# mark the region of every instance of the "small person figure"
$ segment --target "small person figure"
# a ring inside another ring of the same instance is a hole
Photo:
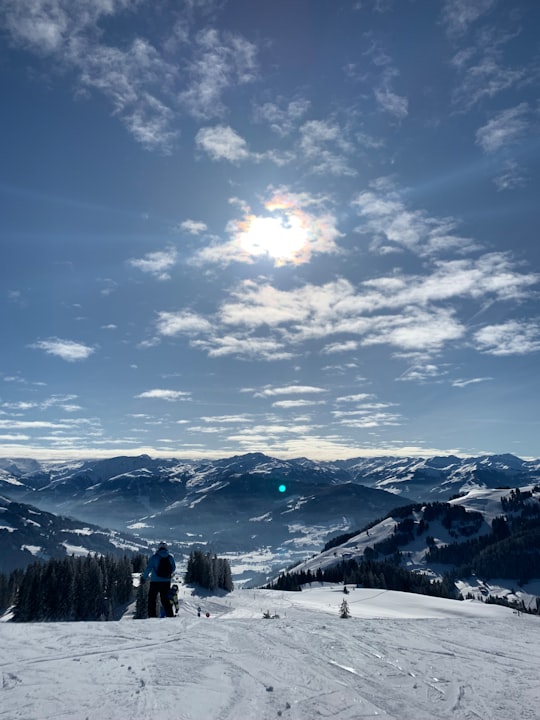
[[[178,586],[177,584],[173,584],[168,592],[168,596],[169,602],[173,608],[175,615],[178,615],[179,609]]]
[[[201,608],[202,607],[198,606],[197,611],[197,616],[200,617],[201,617]]]

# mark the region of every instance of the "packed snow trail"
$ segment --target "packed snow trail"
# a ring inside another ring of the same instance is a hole
[[[347,596],[353,618],[340,620],[337,610],[344,595],[336,589],[325,588],[299,593],[279,593],[268,591],[237,591],[223,598],[185,598],[179,618],[99,623],[0,624],[0,720],[158,720],[266,720],[280,717],[290,720],[385,718],[399,720],[465,719],[470,720],[532,720],[539,717],[538,669],[540,665],[539,618],[516,615],[505,608],[370,590],[356,590]],[[196,616],[197,603],[210,612],[210,618]],[[269,609],[280,618],[266,621],[261,613]]]

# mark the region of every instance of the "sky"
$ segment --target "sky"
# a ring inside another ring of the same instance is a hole
[[[0,455],[46,459],[141,454],[197,459],[253,452],[326,460],[360,456],[508,453],[539,458],[540,337],[539,168],[540,3],[524,0],[159,0],[5,0],[0,3],[0,335]]]

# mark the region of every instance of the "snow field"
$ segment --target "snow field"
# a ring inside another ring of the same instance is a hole
[[[540,697],[538,670],[540,663],[539,618],[515,615],[508,609],[472,601],[461,602],[380,590],[356,589],[345,596],[339,586],[315,587],[296,593],[241,589],[228,595],[197,596],[182,586],[181,610],[178,618],[134,621],[128,615],[121,622],[73,623],[0,624],[0,720],[157,720],[264,720],[281,717],[289,720],[391,718],[396,720],[475,719],[531,720],[539,717]],[[344,621],[337,616],[343,597],[348,601],[353,618]],[[266,610],[279,619],[262,619]],[[196,606],[200,605],[204,616],[197,618]]]

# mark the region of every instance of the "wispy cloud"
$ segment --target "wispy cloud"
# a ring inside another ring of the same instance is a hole
[[[207,338],[192,340],[192,346],[197,347],[207,352],[210,357],[221,357],[229,355],[267,361],[290,360],[294,355],[280,339],[256,336],[243,332],[239,332],[235,334],[215,334]]]
[[[369,48],[363,54],[369,58],[374,69],[375,77],[373,83],[373,91],[375,98],[380,110],[395,117],[398,120],[403,120],[408,114],[408,97],[397,94],[394,88],[394,82],[401,74],[386,51],[377,43],[377,42],[372,41]]]
[[[372,183],[370,189],[361,192],[353,198],[352,204],[364,222],[356,228],[359,232],[372,234],[372,249],[380,253],[393,248],[405,248],[419,255],[427,255],[447,254],[453,250],[462,253],[477,249],[477,244],[469,238],[458,235],[456,231],[458,223],[454,218],[440,218],[432,217],[425,210],[409,208],[404,200],[401,192],[389,181],[383,178]]]
[[[22,3],[17,0],[7,0],[0,6],[0,23],[6,28],[12,43],[44,56],[61,66],[77,72],[77,93],[83,96],[94,90],[102,94],[112,103],[113,112],[137,141],[147,149],[170,154],[180,133],[177,117],[178,106],[200,120],[221,116],[225,110],[223,95],[228,88],[251,82],[257,74],[257,47],[237,33],[221,33],[213,28],[201,30],[191,38],[192,20],[195,9],[202,10],[213,3],[185,1],[183,9],[182,39],[178,35],[178,23],[171,31],[169,41],[158,47],[139,35],[123,40],[121,45],[106,44],[114,35],[104,32],[104,21],[125,12],[132,12],[144,4],[141,0],[80,0],[76,3],[65,0],[32,0]],[[183,57],[170,61],[167,54],[172,48]]]
[[[451,382],[453,387],[464,388],[469,386],[475,384],[491,381],[495,378],[491,377],[475,377],[477,378],[465,379],[456,379]]]
[[[267,102],[263,104],[254,106],[253,112],[254,120],[261,123],[267,123],[272,131],[281,137],[285,137],[291,134],[297,127],[303,116],[307,113],[311,106],[311,102],[307,99],[301,98],[294,100],[288,102],[282,98],[278,98],[275,102]]]
[[[354,409],[344,409],[340,408],[332,411],[332,415],[339,424],[346,427],[357,428],[372,428],[382,426],[396,426],[402,424],[403,419],[397,411],[389,409],[395,407],[395,403],[390,403],[377,401],[374,395],[370,394],[356,394],[358,395],[344,396],[336,399],[336,404],[345,403],[350,404],[354,404]]]
[[[518,65],[511,64],[515,56],[505,52],[505,47],[520,34],[521,28],[512,29],[516,20],[510,15],[508,21],[509,30],[503,31],[486,26],[482,27],[467,45],[460,47],[450,62],[461,78],[452,95],[452,101],[460,110],[469,111],[481,102],[494,97],[511,88],[521,86],[530,82],[538,73],[537,59],[531,58]]]
[[[206,223],[189,219],[180,223],[180,229],[192,235],[200,235],[208,230]]]
[[[521,321],[511,320],[501,324],[487,325],[475,333],[475,341],[480,351],[490,354],[500,356],[527,354],[540,351],[540,324],[536,321]]]
[[[168,389],[150,389],[152,390],[145,391],[135,396],[136,398],[145,399],[153,399],[164,400],[170,402],[191,400],[191,392],[180,391]]]
[[[522,103],[514,107],[499,112],[477,131],[476,136],[476,141],[482,148],[485,152],[490,153],[494,152],[505,146],[515,142],[521,138],[530,126],[528,117],[529,111],[529,107],[527,103]]]
[[[163,311],[158,313],[157,326],[159,334],[166,336],[174,336],[181,333],[191,335],[195,335],[212,331],[213,326],[207,319],[195,313],[187,311],[169,312]]]
[[[380,108],[384,111],[392,115],[396,118],[401,120],[408,115],[408,101],[407,97],[399,95],[393,91],[385,83],[378,88],[375,89],[375,98]]]
[[[462,35],[467,32],[472,24],[476,22],[479,18],[487,14],[495,6],[495,0],[445,0],[442,11],[442,20],[449,34],[454,37]]]
[[[273,360],[294,356],[300,344],[318,339],[326,343],[334,336],[340,335],[340,342],[354,342],[358,347],[387,344],[402,352],[436,353],[447,344],[465,340],[467,333],[466,325],[459,317],[460,301],[466,299],[484,304],[527,299],[540,279],[537,274],[521,272],[515,267],[508,253],[488,253],[477,258],[435,262],[431,273],[423,276],[402,274],[368,280],[356,287],[344,278],[320,285],[309,284],[290,290],[279,289],[266,282],[245,281],[232,290],[230,299],[222,303],[210,320],[194,314],[164,314],[160,316],[162,334],[186,334],[192,336],[192,345],[206,351],[210,356],[231,355],[255,357]],[[420,367],[410,373],[409,379],[419,380],[442,373],[424,358]]]
[[[106,96],[112,104],[114,114],[119,117],[138,142],[148,149],[169,153],[178,133],[173,126],[174,112],[164,96],[167,86],[178,71],[145,39],[137,37],[123,47],[108,46],[102,42],[101,21],[136,7],[141,0],[81,0],[77,4],[60,0],[34,0],[24,3],[9,0],[1,6],[0,17],[14,44],[23,46],[43,56],[48,56],[62,67],[75,70],[78,74],[78,91],[83,94],[95,90]]]
[[[527,182],[527,175],[525,171],[515,160],[507,160],[499,174],[493,179],[498,191],[513,190],[523,187]]]
[[[175,248],[171,247],[163,251],[157,251],[146,254],[142,259],[130,259],[129,264],[143,272],[151,274],[161,281],[169,280],[171,276],[168,272],[177,262],[177,252]]]
[[[285,386],[273,387],[271,386],[267,387],[262,390],[255,393],[255,396],[271,397],[281,395],[315,394],[325,393],[325,389],[317,386],[293,385],[289,385]]]
[[[293,409],[318,405],[323,405],[327,402],[323,400],[305,399],[291,399],[289,400],[282,400],[276,401],[272,403],[272,407],[284,409]]]
[[[56,356],[69,362],[73,362],[86,359],[95,352],[95,347],[87,345],[70,340],[66,340],[58,338],[52,338],[45,340],[41,340],[31,345],[32,348],[44,350],[47,354]]]
[[[349,352],[355,352],[358,348],[358,342],[353,340],[349,340],[347,341],[330,343],[323,348],[321,352],[325,354],[335,354]]]
[[[1,406],[6,409],[20,411],[25,411],[38,409],[44,411],[53,408],[59,408],[65,412],[76,412],[83,408],[79,405],[72,402],[77,399],[77,395],[54,395],[43,400],[37,401],[29,401],[3,402]]]
[[[218,126],[202,128],[198,131],[195,140],[198,147],[206,152],[213,161],[226,160],[233,163],[237,163],[246,160],[250,157],[250,153],[246,141],[229,126],[218,125]]]
[[[346,131],[334,120],[312,120],[303,124],[300,130],[300,158],[305,162],[309,163],[312,171],[317,174],[327,174],[337,176],[354,176],[358,173],[350,164],[347,156],[353,153],[354,147],[346,138]]]
[[[240,35],[232,33],[221,33],[217,30],[211,28],[200,31],[195,38],[194,56],[188,64],[187,71],[189,79],[187,88],[180,93],[180,101],[195,118],[207,120],[224,114],[225,107],[222,101],[222,96],[226,89],[234,85],[242,85],[253,81],[257,74],[257,47]]]
[[[421,384],[428,383],[439,382],[443,376],[447,374],[448,370],[432,362],[425,361],[423,362],[417,362],[398,377],[397,376],[396,381],[413,382]]]

